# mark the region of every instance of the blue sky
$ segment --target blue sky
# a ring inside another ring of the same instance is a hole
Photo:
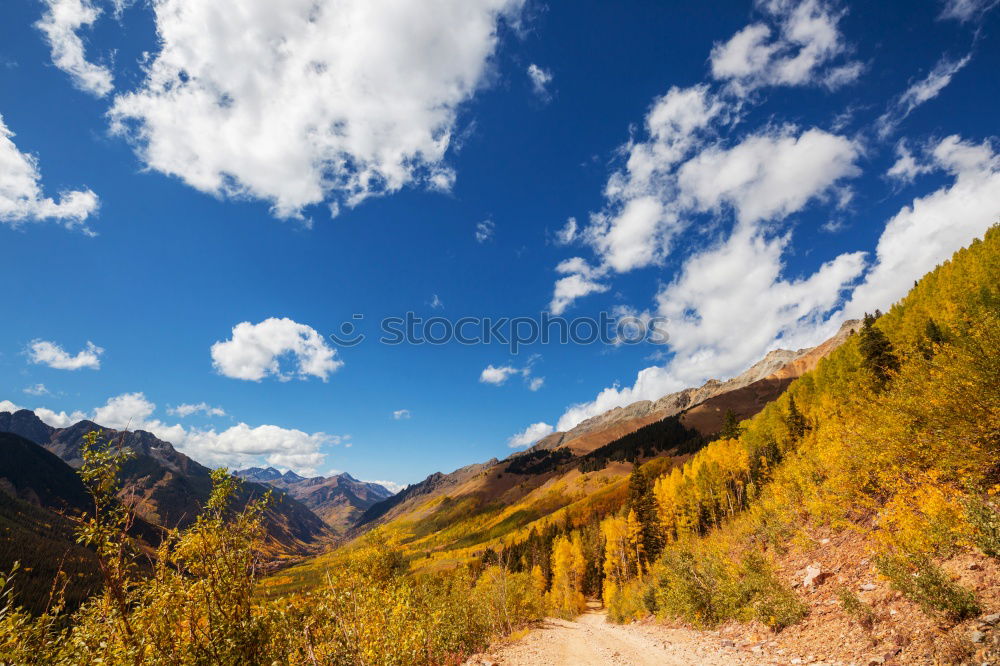
[[[1000,14],[988,0],[864,3],[779,0],[703,3],[435,0],[403,8],[389,1],[301,2],[162,0],[10,0],[0,10],[0,275],[8,286],[0,335],[0,407],[32,407],[57,427],[84,416],[113,427],[146,427],[209,465],[259,463],[404,483],[498,455],[609,408],[739,373],[771,348],[814,345],[851,315],[891,305],[913,281],[1000,218],[1000,161],[996,155]],[[502,345],[385,346],[375,341],[379,319],[411,311],[423,316],[635,316],[668,318],[669,345],[533,345],[514,356]],[[356,313],[370,340],[345,349],[326,337]]]

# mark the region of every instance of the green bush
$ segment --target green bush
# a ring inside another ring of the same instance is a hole
[[[916,554],[905,555],[899,554],[879,556],[875,562],[881,574],[885,576],[894,588],[916,603],[929,615],[939,614],[955,622],[971,617],[979,613],[980,609],[973,593],[950,578],[947,573],[928,556]]]
[[[848,616],[866,630],[871,630],[875,624],[876,618],[874,611],[870,605],[862,601],[853,591],[846,587],[839,587],[836,591],[837,596],[844,611]]]
[[[972,539],[976,546],[985,554],[992,557],[1000,557],[1000,514],[993,504],[976,495],[967,499],[965,503],[966,517],[972,529]]]
[[[789,588],[777,577],[768,561],[760,553],[750,552],[738,562],[704,548],[697,553],[682,547],[668,549],[654,568],[654,596],[659,615],[680,618],[697,626],[710,627],[730,619],[745,621],[756,620],[776,629],[793,624],[805,616],[806,608]]]

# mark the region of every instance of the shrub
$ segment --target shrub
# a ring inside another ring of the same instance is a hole
[[[875,561],[877,567],[894,588],[916,603],[929,615],[939,614],[955,622],[974,616],[980,610],[973,593],[950,578],[946,572],[927,555],[911,554],[891,554],[878,557]]]
[[[844,611],[849,617],[860,625],[865,631],[870,631],[874,626],[876,620],[876,616],[874,611],[870,605],[862,601],[853,591],[846,587],[839,587],[836,591],[837,596]]]
[[[971,496],[964,501],[966,517],[972,532],[972,542],[985,554],[992,557],[1000,557],[1000,513],[996,510],[995,505],[978,496]]]

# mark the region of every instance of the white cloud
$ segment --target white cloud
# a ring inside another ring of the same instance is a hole
[[[481,372],[479,379],[480,383],[486,383],[499,386],[505,383],[510,376],[520,374],[521,370],[512,366],[504,366],[496,367],[490,364]]]
[[[887,307],[906,294],[914,282],[995,223],[1000,209],[1000,158],[990,144],[973,144],[951,135],[927,149],[922,163],[952,175],[954,182],[914,201],[888,220],[879,241],[874,261],[867,265],[864,252],[843,253],[824,264],[812,274],[795,280],[782,277],[783,261],[790,240],[787,234],[768,238],[760,226],[739,224],[728,238],[686,259],[680,275],[658,293],[658,313],[669,318],[671,358],[665,366],[653,366],[639,372],[632,386],[606,388],[591,401],[570,406],[558,421],[557,428],[566,431],[587,418],[642,399],[653,400],[687,386],[696,386],[709,377],[724,379],[741,371],[776,347],[794,349],[815,344],[832,334],[844,319]]]
[[[41,407],[37,407],[32,411],[45,423],[54,428],[63,428],[68,427],[80,421],[89,419],[89,415],[80,411],[76,411],[69,413],[64,411],[56,412],[47,408]]]
[[[493,239],[495,230],[495,223],[491,220],[488,219],[478,223],[477,222],[475,234],[476,241],[481,244]]]
[[[321,447],[341,443],[343,439],[320,432],[311,434],[295,429],[288,429],[272,425],[252,427],[242,422],[221,432],[213,430],[192,430],[186,433],[180,443],[174,442],[185,453],[204,463],[212,465],[245,465],[263,458],[268,465],[296,470],[303,474],[312,474],[324,462],[326,454],[321,451]]]
[[[321,432],[311,433],[270,425],[250,426],[242,422],[225,430],[186,428],[178,424],[168,424],[154,417],[156,406],[141,391],[113,396],[104,404],[89,412],[76,411],[70,414],[41,407],[34,410],[41,420],[53,427],[63,428],[85,419],[112,429],[146,430],[176,447],[199,462],[212,466],[243,467],[263,462],[271,466],[294,469],[304,474],[312,474],[324,461],[326,456],[322,447],[346,443],[351,436],[329,435]],[[0,409],[6,403],[0,401]]]
[[[339,369],[344,363],[336,358],[336,350],[327,345],[324,339],[315,329],[287,318],[278,319],[271,317],[257,324],[243,322],[233,327],[231,340],[213,343],[211,350],[213,365],[220,374],[231,378],[258,381],[269,375],[274,375],[284,382],[292,377],[292,372],[283,371],[278,360],[288,354],[295,358],[295,372],[302,380],[312,375],[326,381],[329,375]]]
[[[673,356],[665,366],[653,366],[640,371],[631,387],[612,386],[601,391],[594,400],[570,406],[558,421],[557,428],[563,431],[605,411],[640,400],[653,400],[688,386],[697,386],[710,377],[726,378],[740,372],[777,345],[795,348],[816,342],[817,330],[827,331],[825,317],[840,301],[842,291],[860,275],[864,267],[864,253],[844,254],[827,263],[807,278],[789,279],[783,276],[783,255],[790,240],[788,235],[769,237],[755,225],[739,225],[729,237],[687,258],[677,279],[660,289],[657,314],[669,318],[669,345]]]
[[[683,197],[690,198],[692,208],[703,211],[717,210],[723,204],[731,205],[739,222],[746,223],[783,218],[803,208],[810,200],[827,192],[840,180],[859,175],[860,171],[855,164],[862,150],[854,141],[813,128],[796,136],[794,128],[786,127],[778,131],[767,131],[749,136],[731,149],[709,148],[685,164],[679,171],[679,183]]]
[[[37,396],[46,395],[50,395],[50,392],[43,383],[39,383],[32,386],[27,387],[23,389],[23,392],[27,394]]]
[[[907,293],[914,282],[1000,219],[1000,158],[989,143],[978,144],[963,142],[958,136],[950,136],[938,142],[926,151],[925,159],[929,167],[943,171],[954,178],[950,184],[913,201],[889,220],[879,240],[874,265],[867,275],[864,283],[855,289],[845,311],[847,315],[854,316],[879,308],[884,310]]]
[[[533,377],[534,364],[541,357],[537,354],[529,357],[524,366],[520,368],[510,364],[499,366],[489,365],[480,373],[479,382],[499,386],[505,384],[511,376],[520,376],[531,391],[537,391],[544,384],[544,377]]]
[[[29,360],[33,363],[46,365],[54,369],[73,370],[88,368],[96,370],[100,368],[100,356],[104,353],[103,349],[88,341],[85,349],[72,356],[56,343],[42,340],[35,340],[30,345],[28,349]]]
[[[411,418],[411,414],[409,410],[405,409],[402,409],[393,411],[393,420],[406,420]]]
[[[174,415],[181,418],[185,418],[193,414],[201,412],[208,416],[225,416],[226,412],[220,407],[214,407],[204,402],[194,404],[182,404],[167,409],[168,414]]]
[[[764,86],[790,86],[823,85],[830,88],[840,87],[857,79],[863,69],[858,62],[835,62],[849,50],[837,26],[843,14],[820,0],[758,0],[757,5],[769,22],[754,23],[742,29],[726,42],[715,44],[710,57],[712,74],[716,79],[727,81],[732,92],[742,95]]]
[[[78,228],[88,234],[93,234],[84,223],[89,216],[96,212],[99,206],[98,197],[90,190],[65,191],[60,194],[58,202],[50,197],[45,197],[41,185],[41,176],[37,157],[20,152],[12,140],[15,135],[6,125],[0,115],[0,221],[16,228],[26,222],[37,222],[47,220],[57,221],[69,229]]]
[[[524,0],[439,0],[405,4],[390,0],[242,0],[160,0],[153,5],[161,48],[149,65],[142,88],[116,97],[110,113],[114,131],[130,136],[141,159],[151,168],[176,177],[192,187],[218,196],[247,197],[269,201],[277,217],[300,217],[304,207],[325,201],[353,206],[370,196],[394,192],[409,184],[426,184],[435,189],[448,189],[455,176],[445,161],[459,109],[482,85],[498,40],[498,22],[517,20]]]
[[[43,0],[46,5],[46,11],[36,25],[44,34],[51,49],[52,59],[55,66],[69,74],[76,86],[85,91],[101,97],[113,90],[112,73],[106,68],[89,62],[84,53],[84,45],[77,31],[94,24],[101,12],[88,0]]]
[[[548,100],[550,96],[548,85],[552,82],[553,76],[551,72],[544,69],[533,63],[527,67],[527,73],[531,82],[534,93],[540,98],[544,100]]]
[[[438,294],[432,294],[432,298],[429,304],[432,309],[443,309],[444,305]]]
[[[876,124],[880,136],[885,137],[894,132],[898,125],[916,108],[922,104],[936,97],[951,81],[955,75],[971,61],[971,53],[960,59],[942,58],[926,77],[914,83],[894,102],[889,110],[879,118]]]
[[[558,245],[567,245],[572,243],[576,240],[578,232],[578,224],[575,217],[569,217],[565,225],[560,230],[556,232],[554,241]]]
[[[0,412],[10,412],[12,413],[21,410],[22,408],[14,403],[8,400],[0,400]]]
[[[964,22],[979,18],[988,11],[997,5],[1000,0],[944,0],[944,5],[940,17],[943,19],[953,19]]]
[[[539,422],[530,425],[523,431],[512,436],[508,441],[508,446],[512,448],[521,448],[529,446],[546,436],[554,432],[553,426],[543,422]]]
[[[930,172],[933,168],[932,166],[919,162],[911,152],[905,141],[900,141],[896,147],[897,160],[893,165],[886,173],[887,176],[895,180],[905,183],[913,182],[917,176]]]
[[[394,494],[398,493],[407,487],[407,485],[385,480],[365,480],[364,483],[372,483],[381,485]]]
[[[592,293],[602,293],[608,291],[610,287],[597,281],[606,273],[605,269],[592,267],[583,259],[579,257],[573,257],[562,262],[556,267],[556,271],[567,276],[556,281],[553,296],[549,306],[552,313],[560,316],[576,300]]]
[[[699,127],[694,118],[719,115],[719,105],[710,101],[706,89],[698,88],[693,92],[674,89],[658,102],[647,118],[650,133],[659,137],[647,143],[631,145],[627,169],[613,174],[605,191],[611,198],[607,210],[593,216],[585,235],[602,262],[594,267],[578,256],[561,262],[555,270],[567,276],[556,281],[550,308],[554,314],[561,314],[576,300],[591,293],[608,291],[609,285],[601,281],[611,270],[622,273],[661,262],[669,252],[672,238],[689,224],[693,213],[732,210],[740,223],[753,223],[763,220],[780,220],[835,191],[841,201],[849,199],[849,190],[836,188],[841,181],[861,173],[855,164],[862,150],[855,141],[814,128],[801,132],[791,125],[750,134],[730,148],[717,143],[703,148],[684,162],[684,158],[698,142],[690,133]]]

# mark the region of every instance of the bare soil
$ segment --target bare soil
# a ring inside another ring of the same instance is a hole
[[[761,658],[754,650],[724,644],[717,634],[680,628],[670,628],[651,623],[615,624],[607,621],[605,612],[595,603],[583,614],[572,621],[550,617],[522,638],[495,648],[493,653],[476,657],[466,662],[470,666],[500,664],[507,666],[604,666],[608,665],[655,666],[754,664],[775,663]]]

